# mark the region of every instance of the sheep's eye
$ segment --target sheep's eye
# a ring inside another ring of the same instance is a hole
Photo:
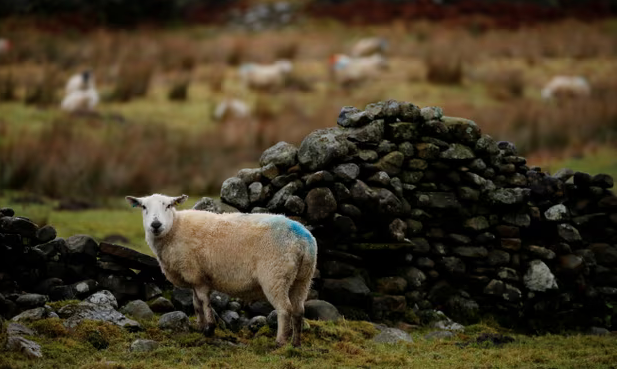
[[[166,208],[166,209],[170,209],[172,206],[172,204],[168,204]]]
[[[146,206],[142,205],[143,210],[147,210]]]

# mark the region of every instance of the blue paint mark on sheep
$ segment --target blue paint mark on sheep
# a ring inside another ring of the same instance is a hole
[[[316,255],[316,247],[315,243],[311,234],[303,225],[298,222],[292,220],[288,220],[292,233],[297,236],[297,237],[306,241],[308,246],[308,250],[312,255]]]

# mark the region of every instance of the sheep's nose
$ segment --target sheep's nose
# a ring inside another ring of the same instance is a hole
[[[158,230],[162,225],[162,223],[160,221],[156,220],[155,221],[151,223],[151,227],[155,230]]]

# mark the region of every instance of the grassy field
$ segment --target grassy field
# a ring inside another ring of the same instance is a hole
[[[156,317],[151,320],[141,322],[146,331],[131,334],[115,326],[94,322],[85,323],[73,330],[66,330],[58,319],[50,319],[28,324],[42,333],[32,339],[41,344],[44,357],[38,360],[26,360],[18,353],[3,353],[0,357],[0,368],[128,368],[265,368],[480,368],[614,368],[617,358],[614,348],[617,343],[617,336],[552,335],[538,336],[526,336],[500,330],[485,323],[467,327],[466,332],[444,340],[428,340],[423,337],[430,331],[423,329],[410,332],[413,343],[385,344],[376,343],[371,340],[378,332],[370,323],[350,321],[330,322],[308,321],[310,328],[304,332],[302,348],[274,348],[274,333],[266,327],[255,334],[243,330],[238,334],[218,330],[214,338],[206,339],[199,333],[171,334],[158,329]],[[157,340],[160,344],[154,351],[142,353],[129,351],[130,344],[137,338]],[[482,334],[503,334],[514,338],[514,342],[501,345],[484,342],[478,343],[478,337]]]
[[[105,196],[168,191],[202,194],[216,193],[222,181],[243,167],[254,166],[263,150],[281,140],[297,144],[312,130],[333,126],[342,105],[362,107],[369,103],[390,98],[412,102],[420,106],[442,106],[446,114],[474,119],[486,134],[515,143],[523,155],[543,154],[543,163],[588,154],[590,146],[614,145],[617,128],[617,25],[615,20],[586,23],[566,21],[514,30],[492,30],[478,33],[464,27],[447,26],[423,21],[408,24],[355,28],[331,22],[309,20],[284,30],[255,33],[227,31],[210,27],[181,27],[166,29],[137,29],[130,32],[103,29],[84,36],[76,34],[49,34],[9,22],[0,26],[0,33],[17,41],[12,56],[1,60],[0,91],[9,90],[13,98],[0,102],[0,187],[30,191],[58,198]],[[329,80],[328,55],[348,51],[355,40],[371,34],[387,37],[390,47],[387,54],[390,68],[377,80],[347,91]],[[306,92],[292,88],[273,94],[248,91],[239,86],[238,65],[244,62],[269,62],[278,58],[290,58],[294,64],[293,78],[309,88]],[[64,114],[57,109],[66,79],[83,68],[93,69],[102,99],[95,115],[75,117]],[[540,89],[553,75],[584,75],[593,87],[593,98],[550,104],[540,99]],[[220,124],[211,119],[215,105],[229,96],[245,100],[253,110],[252,120]],[[176,102],[167,98],[170,91],[181,83],[188,83],[188,99]],[[119,91],[140,90],[140,95],[118,98]],[[37,102],[24,103],[38,88],[41,92]],[[431,76],[451,76],[438,84]]]

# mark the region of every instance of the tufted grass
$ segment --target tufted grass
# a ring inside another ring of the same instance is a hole
[[[378,344],[371,341],[378,331],[369,323],[343,320],[336,322],[308,321],[310,328],[304,332],[302,348],[287,346],[277,349],[274,344],[275,332],[264,327],[256,336],[244,330],[240,335],[218,329],[214,338],[206,338],[195,332],[177,334],[159,330],[156,326],[158,315],[150,320],[141,322],[145,328],[143,332],[130,333],[109,324],[98,322],[85,322],[76,329],[57,332],[58,319],[46,319],[29,325],[41,332],[38,336],[28,337],[41,345],[44,357],[39,360],[26,360],[18,353],[0,351],[0,368],[220,368],[397,368],[401,367],[430,368],[612,368],[617,360],[617,352],[613,349],[617,343],[617,335],[600,337],[575,334],[536,336],[525,336],[497,328],[489,322],[467,327],[467,333],[460,333],[451,339],[428,341],[422,337],[430,331],[422,329],[410,332],[414,343]],[[515,342],[498,346],[474,343],[478,334],[499,332],[515,338]],[[138,353],[129,351],[130,344],[137,338],[157,340],[159,347],[152,352]]]

